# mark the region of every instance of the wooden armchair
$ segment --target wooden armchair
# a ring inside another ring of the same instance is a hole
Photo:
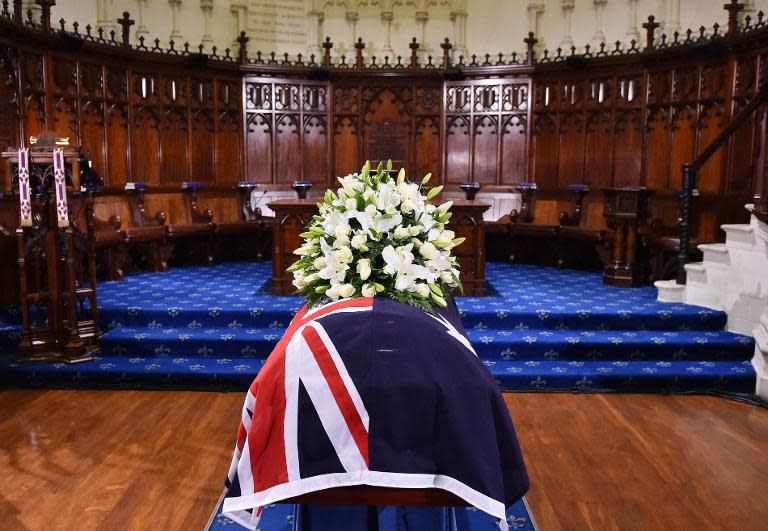
[[[170,260],[172,254],[177,261],[184,255],[202,255],[202,261],[208,264],[213,263],[213,233],[214,227],[212,210],[208,209],[201,210],[198,206],[198,194],[203,184],[195,182],[184,182],[181,187],[180,191],[160,191],[146,196],[147,208],[151,207],[165,214],[166,235],[168,244],[166,251],[166,259]]]
[[[248,182],[242,182],[235,186],[234,193],[230,193],[214,198],[208,198],[208,204],[214,205],[215,210],[218,221],[215,225],[214,233],[216,237],[216,256],[234,259],[250,258],[261,261],[269,254],[269,246],[265,246],[271,234],[273,219],[264,217],[260,208],[251,208],[251,193],[258,186],[254,183]]]
[[[124,265],[127,249],[125,232],[122,228],[122,215],[113,211],[119,197],[90,196],[88,207],[88,228],[97,253],[97,260],[104,272],[103,276],[109,280],[122,280],[124,276]]]
[[[146,261],[151,270],[157,272],[166,271],[168,267],[169,248],[167,238],[166,213],[161,210],[156,211],[153,216],[149,214],[145,203],[147,187],[145,183],[132,183],[126,190],[130,205],[131,225],[125,228],[125,240],[135,251],[147,251],[138,255],[139,261]]]
[[[511,242],[511,251],[509,259],[512,262],[525,262],[546,263],[555,266],[556,258],[554,246],[559,230],[559,225],[553,216],[556,206],[555,200],[547,199],[544,203],[544,208],[537,208],[539,202],[536,183],[524,183],[516,186],[521,195],[521,206],[519,210],[513,210],[510,214],[510,220],[508,226],[508,232]]]
[[[559,214],[560,228],[558,234],[558,266],[585,269],[602,269],[610,258],[610,234],[606,229],[605,219],[602,214],[603,202],[601,197],[592,193],[586,185],[577,184],[568,187],[568,191],[572,195],[569,210],[563,211]]]

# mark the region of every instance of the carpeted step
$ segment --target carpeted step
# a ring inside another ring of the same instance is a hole
[[[722,331],[604,331],[576,330],[564,331],[541,329],[513,330],[485,329],[481,328],[467,330],[470,339],[479,357],[485,360],[537,360],[541,361],[572,360],[576,361],[593,360],[660,360],[683,361],[688,359],[733,361],[750,360],[754,352],[754,339],[748,336]]]
[[[608,390],[663,392],[707,390],[754,393],[755,373],[750,361],[614,361],[610,362],[588,361],[507,361],[484,361],[503,390],[577,390],[581,391]]]
[[[486,365],[504,390],[581,390],[674,391],[717,390],[735,392],[753,392],[755,374],[749,361],[729,362],[723,361],[643,362],[485,361]],[[212,358],[99,356],[94,362],[70,365],[59,363],[17,365],[6,357],[0,357],[0,385],[32,387],[118,387],[214,389],[247,389],[265,360],[238,358]]]
[[[118,327],[107,332],[101,339],[100,345],[101,353],[105,355],[120,356],[175,357],[181,356],[205,358],[227,357],[258,358],[266,358],[273,349],[285,328],[276,324],[271,327],[261,328],[247,328],[237,325],[221,328],[185,327],[173,327],[156,325],[145,327]]]
[[[90,388],[150,388],[165,389],[172,388],[197,389],[247,389],[265,360],[240,358],[210,358],[99,356],[94,361],[75,364],[53,363],[34,363],[19,365],[8,357],[0,356],[0,387],[67,387]]]
[[[723,312],[693,305],[647,301],[636,305],[600,304],[595,305],[570,303],[561,305],[544,302],[537,303],[519,304],[514,301],[498,301],[473,298],[469,299],[459,298],[457,302],[466,329],[477,328],[524,329],[533,328],[559,330],[663,330],[667,331],[690,330],[720,330],[726,325],[727,315]]]

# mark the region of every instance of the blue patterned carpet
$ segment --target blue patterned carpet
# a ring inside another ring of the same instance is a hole
[[[458,298],[458,305],[470,338],[478,353],[505,390],[542,389],[679,391],[710,390],[753,392],[756,377],[749,361],[754,351],[753,338],[723,331],[726,314],[700,307],[656,302],[656,288],[619,289],[603,285],[599,274],[534,266],[488,263],[487,274],[495,293],[487,298]],[[133,274],[121,282],[103,282],[99,286],[102,325],[106,329],[96,361],[68,366],[63,364],[17,364],[11,359],[19,328],[15,315],[0,317],[0,384],[16,386],[165,387],[246,389],[302,301],[297,297],[267,296],[262,288],[271,274],[270,262],[174,268],[170,272]]]
[[[389,506],[378,508],[378,530],[383,531],[448,531],[452,530],[467,531],[499,531],[498,520],[474,508],[453,507],[453,515],[448,515],[444,509]],[[305,529],[316,531],[359,531],[367,528],[366,507],[325,505],[299,509],[297,505],[273,504],[265,508],[259,527],[262,531],[290,531]],[[511,531],[536,531],[536,526],[524,499],[507,508],[507,521]],[[221,501],[206,531],[238,531],[246,528],[221,515]]]

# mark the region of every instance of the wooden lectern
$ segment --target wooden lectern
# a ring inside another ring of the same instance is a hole
[[[54,188],[53,151],[52,147],[34,147],[28,151],[31,226],[18,225],[15,232],[17,240],[19,287],[23,330],[17,353],[18,361],[59,361],[69,363],[91,360],[95,342],[99,335],[95,269],[95,249],[87,230],[88,218],[88,194],[80,192],[79,151],[66,147],[63,152],[64,170],[68,209],[61,213],[68,226],[61,227]],[[1,153],[6,163],[6,178],[2,184],[4,195],[15,198],[17,209],[21,206],[18,179],[18,150],[9,150]]]
[[[452,216],[448,224],[448,228],[454,231],[457,237],[465,237],[466,239],[461,245],[453,249],[454,255],[458,258],[460,266],[460,279],[464,288],[464,294],[471,296],[483,296],[487,294],[487,283],[485,277],[485,226],[483,220],[483,213],[490,208],[490,204],[479,201],[456,200],[451,208]]]
[[[309,199],[282,199],[268,203],[268,207],[274,212],[272,265],[273,270],[271,286],[271,292],[275,295],[289,295],[295,293],[295,288],[292,284],[293,275],[285,270],[299,258],[292,252],[303,244],[303,240],[300,235],[313,216],[318,213],[317,200]]]
[[[642,270],[637,259],[637,255],[639,248],[639,228],[648,220],[650,213],[650,199],[655,191],[640,187],[628,187],[626,188],[609,188],[603,189],[605,200],[603,213],[606,219],[608,226],[613,232],[613,252],[611,262],[605,267],[603,275],[603,283],[613,286],[628,287],[641,285],[647,272]]]

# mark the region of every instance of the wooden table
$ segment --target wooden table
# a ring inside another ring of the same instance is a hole
[[[318,212],[316,200],[282,199],[268,203],[268,207],[275,212],[275,222],[273,226],[273,248],[272,257],[273,273],[271,285],[272,293],[276,295],[292,294],[295,290],[292,284],[293,276],[285,271],[298,258],[292,252],[302,244],[303,240],[300,235],[313,216]],[[456,200],[451,210],[453,215],[447,227],[456,232],[456,237],[465,237],[467,241],[453,250],[459,260],[461,273],[460,277],[466,294],[472,296],[481,296],[487,294],[487,284],[485,278],[485,228],[483,222],[483,214],[492,205],[479,201]]]

